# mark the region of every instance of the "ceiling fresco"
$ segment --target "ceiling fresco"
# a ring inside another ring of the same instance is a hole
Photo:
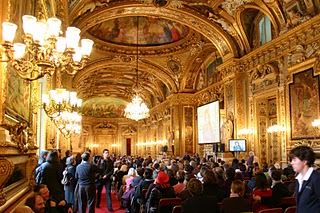
[[[124,113],[124,110],[128,102],[125,101],[117,98],[109,97],[99,97],[97,98],[93,98],[88,100],[83,103],[83,112],[82,112],[84,116],[94,117],[101,118],[105,118],[122,117]]]
[[[106,21],[98,24],[88,30],[91,35],[104,41],[116,44],[127,45],[136,45],[138,41],[139,46],[155,46],[165,44],[167,44],[178,41],[185,37],[189,33],[189,29],[188,27],[173,21],[160,18],[146,17],[134,17],[124,17]],[[137,21],[139,21],[138,26],[137,26]],[[137,41],[137,34],[139,39]],[[137,32],[137,28],[138,27],[138,34]]]

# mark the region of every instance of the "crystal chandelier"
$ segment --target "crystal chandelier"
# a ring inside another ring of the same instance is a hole
[[[137,15],[137,24],[136,37],[137,41],[136,50],[136,70],[135,68],[136,74],[136,82],[133,87],[133,92],[134,90],[135,94],[131,102],[126,106],[124,116],[127,118],[132,119],[137,121],[141,119],[143,119],[149,117],[149,110],[145,103],[144,103],[142,99],[139,95],[140,90],[138,82],[138,62],[139,52],[138,47],[139,47],[138,43],[139,39],[138,40],[139,32],[138,34],[139,28],[139,18]]]
[[[65,138],[70,138],[72,134],[80,134],[81,128],[81,124],[82,116],[76,112],[74,112],[62,111],[59,117],[53,118],[53,122]]]
[[[45,23],[37,21],[36,17],[29,15],[25,15],[22,17],[24,34],[22,37],[23,43],[13,43],[18,25],[8,22],[3,22],[2,25],[3,38],[4,42],[2,45],[4,47],[7,59],[8,65],[14,68],[17,74],[22,78],[29,81],[37,80],[47,74],[52,76],[58,69],[71,75],[75,74],[85,66],[89,59],[93,44],[93,41],[89,39],[81,39],[81,47],[79,47],[80,33],[81,32],[78,28],[72,27],[68,27],[66,31],[66,37],[62,37],[60,36],[61,21],[56,18],[49,18]]]
[[[60,117],[63,113],[68,112],[70,113],[75,112],[79,112],[81,108],[82,104],[82,99],[78,99],[77,97],[77,93],[75,92],[70,92],[65,89],[60,88],[55,90],[50,90],[49,95],[45,94],[42,95],[42,105],[44,110],[48,117],[52,119]]]

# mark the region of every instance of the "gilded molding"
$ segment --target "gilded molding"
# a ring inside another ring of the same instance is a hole
[[[14,170],[14,165],[12,161],[7,158],[1,157],[0,158],[0,206],[4,205],[6,202],[6,195],[3,191],[3,189],[5,185],[10,178]]]

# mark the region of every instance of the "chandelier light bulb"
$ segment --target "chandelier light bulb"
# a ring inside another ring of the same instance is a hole
[[[7,42],[12,43],[14,39],[17,28],[17,25],[9,22],[3,22],[2,25],[2,37],[5,42]]]
[[[83,55],[88,55],[88,57],[91,53],[94,42],[92,40],[88,39],[82,39],[81,42],[81,51]]]
[[[23,17],[22,15],[23,23],[23,29],[25,34],[33,35],[34,34],[33,32],[37,30],[36,28],[36,24],[37,20],[36,17],[29,15],[24,15]]]
[[[57,37],[59,35],[61,26],[61,21],[59,19],[55,18],[49,18],[47,21],[48,28],[47,32],[47,36],[50,37]]]
[[[34,29],[32,31],[33,39],[35,42],[36,43],[40,43],[42,45],[44,42],[46,33],[47,25],[41,22],[36,22],[33,27]]]
[[[26,45],[21,43],[16,43],[13,45],[14,53],[14,57],[15,59],[19,59],[23,57],[25,53],[26,47]]]

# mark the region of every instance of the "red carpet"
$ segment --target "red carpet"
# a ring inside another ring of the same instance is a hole
[[[112,190],[111,196],[112,200],[112,207],[115,213],[125,213],[126,210],[120,210],[120,203],[117,199],[117,192]],[[104,213],[109,212],[107,208],[106,202],[106,198],[105,187],[103,187],[103,189],[101,199],[100,208],[95,208],[95,212],[98,213]]]

